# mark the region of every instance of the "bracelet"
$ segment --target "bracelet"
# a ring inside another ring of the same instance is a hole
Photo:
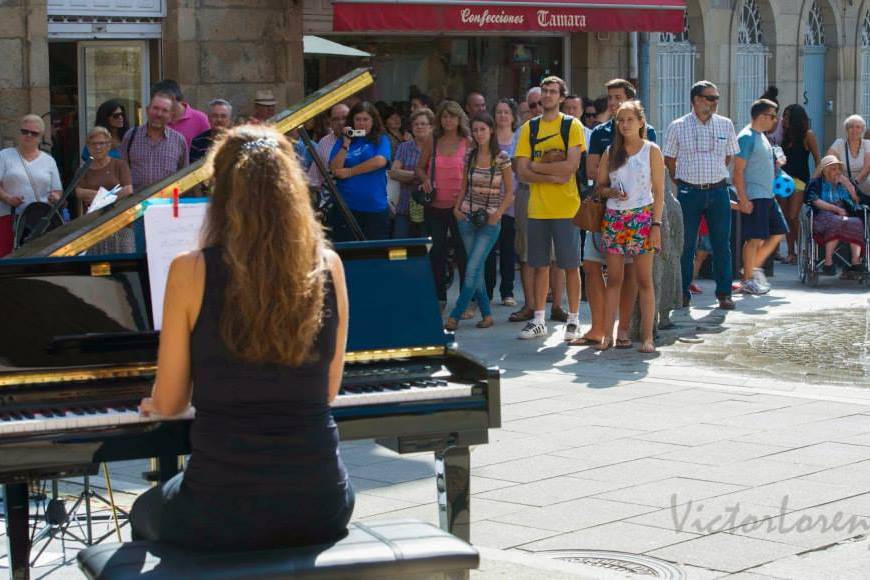
[[[654,220],[654,221],[651,222],[651,226],[657,226],[661,227],[663,222]]]

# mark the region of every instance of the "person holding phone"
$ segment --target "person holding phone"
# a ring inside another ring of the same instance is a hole
[[[352,125],[342,130],[342,136],[334,145],[330,155],[330,169],[336,178],[338,191],[356,219],[366,239],[388,239],[390,235],[390,219],[387,189],[387,166],[392,157],[390,141],[384,130],[383,122],[375,106],[367,101],[360,101],[347,113]],[[334,228],[336,241],[345,241],[350,239],[348,228]],[[333,225],[339,222],[337,218]]]

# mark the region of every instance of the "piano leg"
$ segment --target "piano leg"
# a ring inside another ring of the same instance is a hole
[[[461,539],[470,542],[470,457],[469,448],[465,446],[457,446],[435,451],[435,470],[439,509],[440,527]]]
[[[29,580],[29,561],[30,549],[28,511],[29,506],[28,487],[26,483],[4,484],[4,503],[6,530],[8,545],[8,561],[10,572],[10,579],[15,580]]]

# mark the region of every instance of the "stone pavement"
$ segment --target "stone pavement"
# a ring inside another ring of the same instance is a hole
[[[482,331],[466,321],[456,335],[463,349],[502,369],[503,428],[491,432],[491,443],[472,449],[472,541],[482,549],[482,565],[473,578],[624,578],[616,571],[553,559],[557,550],[612,550],[646,555],[678,564],[688,578],[803,579],[866,579],[870,562],[870,374],[863,373],[870,336],[868,293],[854,282],[824,279],[821,288],[809,289],[796,282],[795,267],[779,266],[770,295],[736,298],[738,310],[727,313],[712,309],[712,285],[703,281],[704,292],[691,310],[675,313],[676,328],[662,332],[659,352],[653,355],[614,349],[600,354],[587,347],[567,347],[561,340],[562,325],[551,326],[551,337],[537,341],[515,340],[520,325],[504,322],[510,309],[495,306],[496,326]],[[432,454],[399,456],[370,442],[348,442],[341,447],[357,491],[356,520],[412,516],[437,523]],[[135,476],[144,467],[139,463],[112,468],[127,503],[142,486]],[[832,358],[846,353],[850,376],[822,372]],[[74,566],[39,568],[53,578],[77,577]]]

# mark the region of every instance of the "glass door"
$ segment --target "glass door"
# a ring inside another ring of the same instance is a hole
[[[126,109],[130,126],[141,124],[144,118],[144,107],[147,102],[150,83],[148,44],[144,41],[89,41],[78,43],[79,68],[79,97],[80,139],[84,144],[87,131],[94,125],[97,110],[102,102],[112,99],[119,100]]]

